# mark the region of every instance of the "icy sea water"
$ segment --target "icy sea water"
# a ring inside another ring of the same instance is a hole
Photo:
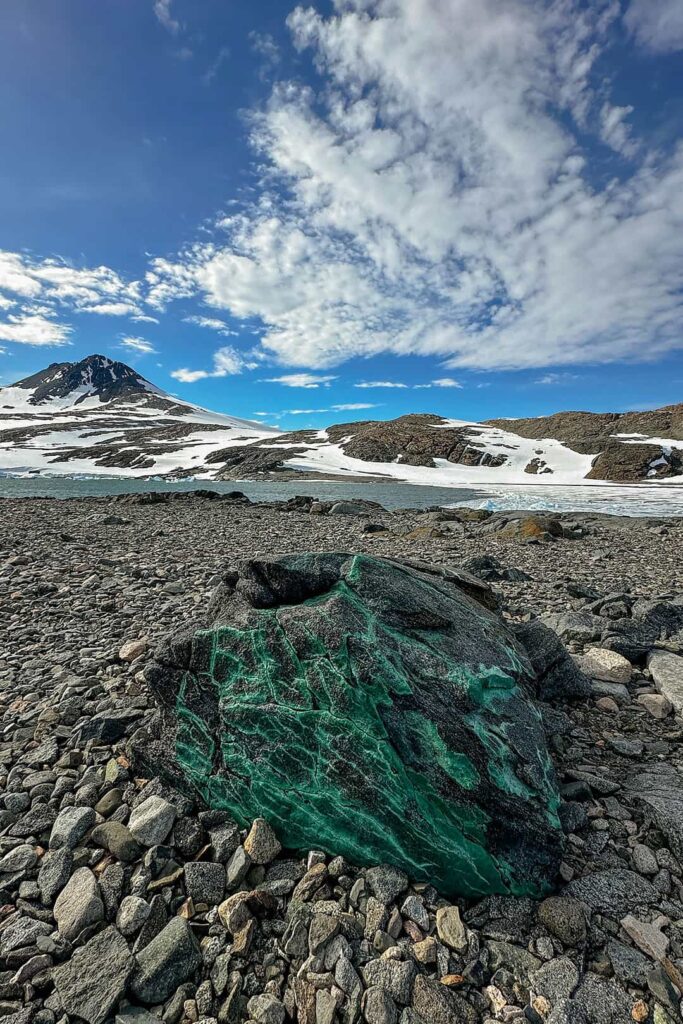
[[[484,487],[460,488],[416,485],[393,481],[354,482],[345,480],[244,481],[212,482],[186,481],[174,483],[157,480],[144,481],[118,478],[78,478],[32,476],[20,478],[0,477],[0,498],[47,497],[61,499],[159,491],[189,491],[201,488],[221,491],[242,490],[251,500],[264,502],[286,500],[298,494],[314,496],[324,500],[351,500],[361,498],[378,502],[387,508],[425,508],[431,506],[471,506],[494,510],[517,509],[556,511],[581,511],[652,517],[683,516],[683,485],[587,485],[562,486],[488,485]]]

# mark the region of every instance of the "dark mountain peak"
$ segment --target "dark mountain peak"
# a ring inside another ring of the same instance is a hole
[[[61,399],[72,399],[68,404],[77,405],[87,399],[98,398],[103,403],[123,398],[130,399],[143,395],[161,395],[160,391],[127,364],[100,354],[93,354],[77,362],[53,363],[43,370],[18,382],[13,386],[33,391],[28,401],[30,405],[40,405]]]

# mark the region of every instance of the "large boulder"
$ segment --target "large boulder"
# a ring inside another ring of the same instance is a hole
[[[323,848],[357,863],[390,863],[455,895],[544,892],[555,876],[561,851],[558,793],[539,714],[532,700],[538,682],[524,647],[500,618],[475,598],[484,585],[468,576],[359,555],[309,554],[246,563],[226,574],[210,611],[212,626],[185,638],[172,638],[145,673],[160,709],[158,738],[140,741],[137,755],[191,785],[211,807],[225,809],[242,825],[261,815],[272,824],[285,848]]]

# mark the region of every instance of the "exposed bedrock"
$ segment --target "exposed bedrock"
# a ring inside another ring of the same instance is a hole
[[[320,848],[356,863],[391,863],[451,894],[539,893],[553,883],[562,851],[556,782],[534,696],[545,696],[545,675],[553,692],[568,696],[585,691],[586,681],[574,668],[557,638],[538,624],[518,636],[476,597],[491,603],[487,586],[463,573],[429,569],[365,555],[301,553],[269,561],[249,561],[226,573],[210,607],[211,627],[168,642],[145,673],[160,710],[159,737],[138,754],[196,789],[211,807],[228,810],[242,825],[261,815],[271,822],[285,848]]]

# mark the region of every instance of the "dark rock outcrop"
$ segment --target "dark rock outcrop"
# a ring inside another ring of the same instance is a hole
[[[683,443],[680,449],[665,450],[659,445],[643,443],[625,443],[613,440],[608,443],[605,448],[594,460],[587,478],[617,482],[630,482],[641,480],[666,478],[683,473]]]
[[[487,421],[490,425],[533,439],[553,438],[562,441],[574,450],[587,454],[599,451],[614,440],[615,435],[638,435],[683,440],[683,403],[658,409],[625,413],[562,412],[547,416],[517,419],[494,419]]]

